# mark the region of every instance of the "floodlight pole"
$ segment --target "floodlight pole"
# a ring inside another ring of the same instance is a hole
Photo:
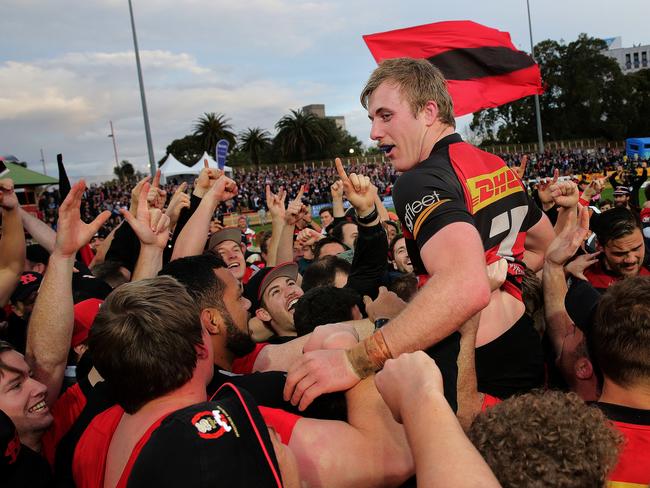
[[[116,140],[113,127],[112,120],[109,120],[109,121],[111,132],[108,136],[108,137],[112,138],[113,145],[114,151],[115,163],[116,167],[119,167],[118,156],[116,144]]]
[[[538,148],[540,153],[544,153],[544,148],[542,128],[540,109],[539,95],[535,94],[536,123],[537,127],[538,143]],[[532,30],[532,25],[531,20],[529,0],[526,0],[528,17],[529,29],[530,40],[531,48],[531,56],[535,62],[534,48]]]
[[[128,0],[134,45],[137,69],[141,98],[147,145],[148,150],[150,171],[152,176],[156,174],[156,168],[154,156],[149,121],[145,94],[140,59],[136,33],[132,4],[131,0]]]

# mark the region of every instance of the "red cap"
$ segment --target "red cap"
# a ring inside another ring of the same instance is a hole
[[[641,222],[645,225],[646,224],[650,224],[650,208],[643,208],[640,213]]]
[[[74,326],[71,344],[73,348],[86,341],[91,327],[103,301],[103,300],[92,298],[80,302],[74,305]]]

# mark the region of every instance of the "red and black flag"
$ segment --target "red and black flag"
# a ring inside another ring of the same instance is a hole
[[[441,70],[448,82],[448,88],[453,100],[455,116],[460,116],[486,108],[491,108],[516,100],[525,96],[543,93],[539,67],[528,54],[516,49],[511,40],[509,33],[496,30],[471,21],[447,21],[363,36],[365,41],[373,56],[378,63],[385,59],[401,57],[425,58]]]

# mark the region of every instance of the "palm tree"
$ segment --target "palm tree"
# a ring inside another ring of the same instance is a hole
[[[240,145],[240,150],[249,154],[250,159],[253,164],[259,165],[261,153],[271,145],[271,139],[270,135],[267,131],[260,128],[249,128],[239,135]]]
[[[235,143],[235,136],[229,119],[223,114],[211,112],[213,113],[205,113],[197,119],[194,125],[194,131],[193,135],[198,137],[201,142],[202,149],[206,151],[210,154],[214,152],[217,142],[221,139],[226,139],[232,148]]]
[[[291,114],[283,116],[275,125],[277,131],[276,140],[284,157],[300,157],[303,161],[307,159],[307,154],[315,150],[319,150],[324,146],[325,140],[325,132],[319,120],[315,115],[299,110],[291,110]]]

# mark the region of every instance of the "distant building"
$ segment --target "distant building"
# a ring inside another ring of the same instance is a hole
[[[325,118],[333,120],[338,127],[342,130],[346,130],[345,117],[343,116],[325,116],[325,104],[310,104],[302,107],[303,112],[312,114],[320,118]]]
[[[608,46],[608,49],[602,53],[613,58],[617,61],[621,69],[624,74],[635,72],[642,69],[650,68],[649,60],[650,58],[650,45],[640,45],[627,48],[622,48],[622,39],[619,35],[618,37],[604,39]]]

